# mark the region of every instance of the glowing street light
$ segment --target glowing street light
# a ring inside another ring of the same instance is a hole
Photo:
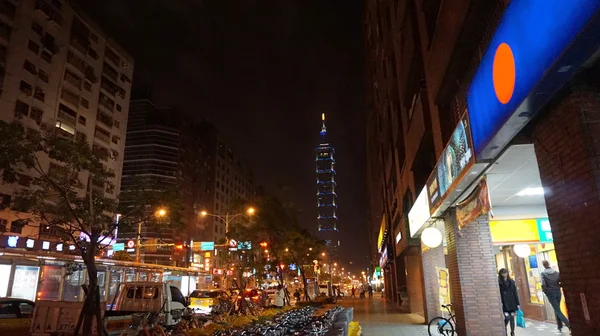
[[[219,219],[225,223],[225,232],[227,233],[229,230],[229,225],[232,220],[238,217],[243,215],[252,216],[256,211],[253,207],[249,207],[245,212],[238,213],[236,214],[232,214],[226,213],[225,215],[211,214],[204,210],[199,213],[203,217],[209,216],[214,217]]]
[[[167,212],[166,209],[162,208],[158,210],[157,209],[156,216],[158,217],[162,217],[166,216]]]

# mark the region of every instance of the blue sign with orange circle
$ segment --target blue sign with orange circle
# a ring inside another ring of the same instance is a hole
[[[527,119],[541,107],[536,104],[536,97],[530,97],[531,93],[544,77],[548,79],[551,68],[555,73],[571,71],[572,62],[563,66],[556,62],[564,57],[565,50],[571,47],[582,31],[593,29],[589,25],[597,25],[600,8],[600,0],[512,0],[506,10],[475,75],[468,90],[467,103],[472,133],[472,138],[476,156],[480,159],[492,159],[480,155],[495,136],[503,136],[507,139],[518,131],[501,133],[501,128],[506,124],[513,123],[515,129],[524,125],[528,120],[512,120],[514,114]],[[597,38],[584,42],[590,44],[599,43]],[[553,91],[560,87],[552,87]]]

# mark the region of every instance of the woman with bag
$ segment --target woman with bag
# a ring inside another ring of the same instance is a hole
[[[509,277],[508,270],[504,268],[501,268],[498,274],[498,279],[504,316],[505,327],[506,333],[508,323],[510,322],[511,331],[510,335],[513,336],[515,335],[515,318],[516,312],[520,309],[520,305],[515,282]]]

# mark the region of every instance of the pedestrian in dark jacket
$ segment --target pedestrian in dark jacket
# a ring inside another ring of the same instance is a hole
[[[520,304],[516,286],[515,282],[511,279],[508,273],[508,270],[504,268],[501,268],[498,274],[498,279],[504,316],[505,327],[506,333],[508,323],[510,322],[511,333],[510,334],[511,336],[515,336],[515,317],[516,313],[520,308]]]
[[[546,259],[542,263],[545,269],[541,272],[542,288],[543,292],[545,293],[547,297],[549,302],[553,308],[557,322],[558,330],[562,332],[563,322],[570,330],[570,324],[568,320],[565,316],[560,309],[561,299],[562,298],[561,287],[560,274],[550,266],[550,264]]]

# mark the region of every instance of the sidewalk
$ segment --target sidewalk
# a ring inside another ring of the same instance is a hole
[[[424,319],[419,315],[407,313],[393,303],[390,303],[383,299],[377,297],[369,299],[345,299],[339,302],[341,304],[347,307],[354,307],[354,320],[359,322],[364,336],[428,336],[427,326],[424,323]],[[563,328],[563,333],[559,333],[555,324],[546,323],[532,320],[527,320],[527,328],[521,328],[517,327],[515,331],[515,336],[536,336],[569,335],[568,328]]]

